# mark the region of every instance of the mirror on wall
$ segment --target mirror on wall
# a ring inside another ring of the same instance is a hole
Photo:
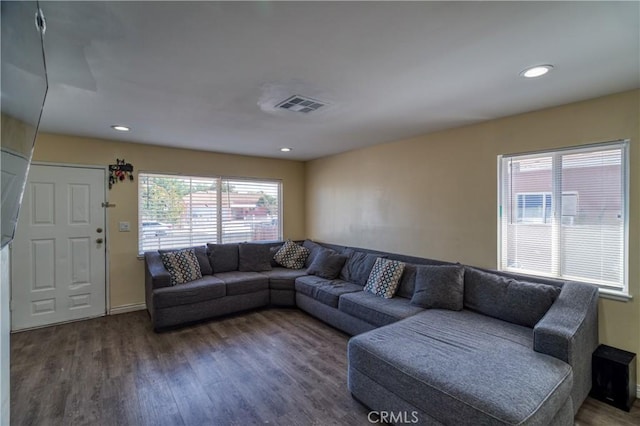
[[[1,156],[0,176],[1,190],[1,248],[13,240],[19,212],[42,110],[48,87],[43,45],[43,37],[46,27],[45,21],[37,1],[1,1],[0,5],[1,27],[1,77],[0,86],[1,98],[0,102],[1,132],[0,146]]]

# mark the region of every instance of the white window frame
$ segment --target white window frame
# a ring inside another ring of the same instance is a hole
[[[142,212],[141,195],[139,191],[144,176],[154,177],[174,177],[178,179],[195,179],[212,180],[217,181],[216,212],[216,241],[208,241],[212,243],[223,243],[223,223],[222,204],[223,198],[222,183],[226,181],[239,181],[274,184],[277,185],[278,223],[277,231],[278,235],[276,241],[283,239],[283,189],[282,180],[278,179],[228,176],[217,175],[213,176],[201,176],[149,171],[140,171],[138,177],[138,253],[140,257],[144,254],[143,245]],[[267,242],[262,240],[257,240],[261,242]],[[245,242],[250,242],[250,239]]]
[[[623,277],[622,288],[608,286],[602,283],[585,281],[598,287],[601,294],[622,300],[630,299],[628,278],[629,260],[629,192],[629,139],[598,143],[543,151],[503,155],[499,155],[497,161],[498,170],[497,225],[497,269],[499,270],[540,277],[554,278],[562,280],[572,280],[571,276],[561,276],[553,274],[546,274],[536,271],[534,272],[508,266],[503,255],[503,235],[505,226],[510,220],[503,220],[502,215],[508,211],[502,207],[509,201],[503,201],[505,196],[503,189],[503,169],[502,165],[503,159],[508,158],[545,155],[553,156],[572,151],[589,150],[597,151],[599,149],[616,146],[622,150],[622,192],[623,196],[621,210],[624,217],[623,227]],[[552,224],[539,224],[547,226],[558,226],[565,225],[561,214],[561,221],[556,221]],[[562,255],[558,249],[553,248],[554,256]],[[575,191],[565,191],[562,195],[573,195]],[[552,193],[552,206],[554,202]]]

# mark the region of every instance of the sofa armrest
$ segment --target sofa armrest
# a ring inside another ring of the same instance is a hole
[[[591,370],[592,354],[598,345],[598,289],[591,285],[573,282],[566,282],[563,286],[560,295],[545,315],[534,328],[534,350],[557,358],[571,365],[573,371],[574,383],[572,394],[574,413],[578,410],[591,389],[592,381]]]
[[[146,307],[151,319],[154,329],[156,329],[156,314],[153,303],[153,290],[159,288],[171,286],[170,275],[164,266],[159,252],[157,251],[144,252],[145,274],[145,295]]]
[[[164,287],[170,287],[171,285],[170,277],[169,273],[164,266],[159,252],[156,251],[144,252],[145,266],[145,286],[151,290]]]

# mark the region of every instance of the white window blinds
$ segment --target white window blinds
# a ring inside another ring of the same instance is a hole
[[[249,179],[212,178],[140,173],[139,178],[139,253],[151,250],[185,247],[209,243],[218,243],[275,240],[282,239],[281,224],[281,183],[277,181],[269,181]]]
[[[547,152],[517,155],[506,155],[499,157],[499,269],[516,272],[592,283],[607,289],[626,292],[627,187],[627,161],[628,141],[622,141]]]

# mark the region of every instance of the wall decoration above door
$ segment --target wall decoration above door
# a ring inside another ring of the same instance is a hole
[[[116,164],[109,164],[109,189],[111,189],[113,185],[119,181],[127,180],[132,181],[134,180],[133,171],[133,165],[127,162],[123,159],[116,159]]]

